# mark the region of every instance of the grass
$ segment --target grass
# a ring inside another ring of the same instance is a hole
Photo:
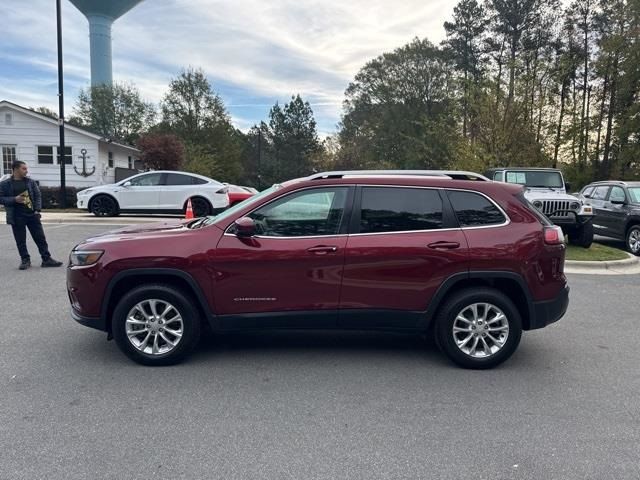
[[[567,245],[566,256],[566,260],[585,261],[607,261],[620,260],[628,258],[627,254],[622,250],[596,243],[593,243],[590,248],[586,249],[582,247],[570,245]]]

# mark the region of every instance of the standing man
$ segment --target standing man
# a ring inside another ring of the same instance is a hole
[[[26,229],[28,228],[31,235],[39,250],[42,260],[41,267],[60,267],[62,263],[52,258],[49,252],[45,234],[40,220],[42,205],[41,192],[36,182],[27,176],[28,168],[25,162],[17,160],[12,163],[12,176],[0,183],[0,204],[4,205],[6,210],[7,224],[11,224],[16,244],[21,258],[20,270],[25,270],[31,267],[30,257],[26,242]]]

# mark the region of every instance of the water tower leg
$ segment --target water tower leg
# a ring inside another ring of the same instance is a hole
[[[91,81],[92,86],[108,85],[112,85],[111,28],[113,21],[110,17],[99,15],[91,15],[86,18],[88,18],[90,27]]]

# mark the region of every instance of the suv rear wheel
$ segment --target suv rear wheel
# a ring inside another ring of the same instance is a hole
[[[462,367],[474,369],[484,369],[491,368],[507,360],[513,353],[519,344],[522,332],[522,324],[520,314],[511,300],[499,291],[489,288],[477,288],[460,291],[448,299],[440,310],[436,319],[436,334],[439,347],[451,360]]]
[[[117,304],[112,318],[112,332],[118,346],[132,360],[145,365],[168,365],[177,363],[192,351],[199,340],[201,327],[198,312],[192,305],[191,301],[183,292],[168,285],[150,285],[138,287],[126,294]]]

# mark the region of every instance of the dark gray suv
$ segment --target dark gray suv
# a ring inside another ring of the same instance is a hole
[[[580,195],[585,202],[593,207],[594,213],[593,226],[596,234],[626,241],[627,250],[635,255],[640,256],[640,182],[604,181],[591,183],[581,190]]]

